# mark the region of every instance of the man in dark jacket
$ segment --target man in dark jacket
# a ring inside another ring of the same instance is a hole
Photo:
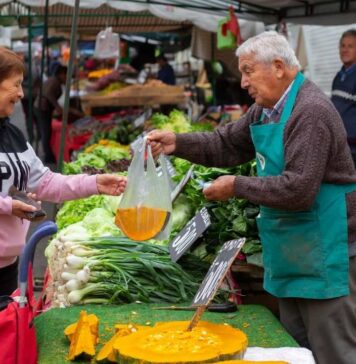
[[[332,86],[332,101],[342,118],[347,134],[349,144],[355,165],[356,165],[356,29],[351,29],[344,32],[341,37],[339,50],[340,54],[340,58],[343,64],[341,69],[334,78]]]
[[[43,85],[42,94],[42,98],[40,101],[40,95],[37,96],[34,105],[34,111],[40,126],[42,144],[45,157],[44,163],[55,163],[55,158],[50,145],[52,130],[51,124],[52,120],[52,115],[54,111],[60,116],[62,113],[62,107],[59,105],[58,100],[62,94],[62,85],[66,83],[67,67],[60,65],[56,69],[54,75],[48,78]]]
[[[167,131],[153,131],[147,136],[155,156],[160,152],[171,154],[208,166],[230,167],[245,163],[256,158],[257,176],[221,176],[202,192],[208,200],[247,199],[260,206],[260,214],[256,219],[263,248],[264,288],[279,299],[281,322],[300,345],[311,349],[318,363],[355,364],[356,353],[356,175],[341,118],[330,101],[319,88],[300,73],[300,66],[292,49],[284,37],[274,32],[265,32],[248,40],[238,48],[239,68],[242,75],[241,84],[255,101],[247,113],[238,121],[219,128],[210,133],[175,134]]]
[[[157,62],[159,66],[159,70],[157,75],[157,79],[158,79],[164,83],[170,85],[174,85],[176,84],[176,80],[174,71],[172,67],[168,62],[167,58],[163,55],[159,55],[161,56],[157,57]]]

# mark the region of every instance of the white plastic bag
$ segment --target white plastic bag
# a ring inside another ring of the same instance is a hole
[[[99,59],[114,58],[120,58],[120,43],[119,34],[112,32],[112,27],[108,27],[104,30],[99,32],[96,38],[94,57]]]
[[[132,240],[143,241],[154,238],[158,240],[168,239],[171,228],[171,222],[172,204],[170,194],[169,176],[167,170],[167,166],[163,154],[159,157],[158,162],[160,168],[156,168],[155,162],[152,156],[151,149],[144,138],[138,148],[136,148],[134,156],[128,171],[128,179],[127,186],[119,205],[116,215],[115,223],[122,231],[127,236]]]

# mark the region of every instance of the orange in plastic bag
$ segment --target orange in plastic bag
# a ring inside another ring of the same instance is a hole
[[[158,172],[154,161],[152,155],[150,147],[144,140],[140,146],[136,151],[128,172],[128,181],[127,186],[116,213],[115,223],[127,237],[133,240],[140,241],[144,241],[154,238],[158,240],[162,240],[168,238],[171,226],[171,218],[172,204],[171,200],[169,179],[163,155],[159,157],[160,171]]]

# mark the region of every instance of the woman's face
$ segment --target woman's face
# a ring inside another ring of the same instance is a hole
[[[16,73],[3,80],[0,84],[0,117],[9,117],[13,113],[15,104],[24,96],[22,88],[23,74],[21,73]]]

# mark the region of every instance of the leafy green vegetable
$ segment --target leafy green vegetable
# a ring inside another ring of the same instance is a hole
[[[115,224],[114,219],[115,219],[111,211],[109,212],[108,210],[101,207],[97,207],[87,213],[85,217],[82,222],[83,225],[87,230],[92,237],[115,236],[121,236],[123,235],[119,228]]]
[[[206,201],[202,193],[201,184],[205,182],[210,182],[222,175],[242,175],[251,176],[255,175],[255,163],[253,162],[231,168],[209,168],[199,165],[195,165],[194,170],[194,177],[188,183],[184,189],[183,194],[194,212],[206,206],[210,214],[212,223],[208,230],[204,233],[199,243],[194,245],[194,254],[198,254],[203,259],[213,259],[216,255],[219,248],[226,241],[243,237],[247,237],[247,242],[242,251],[246,254],[251,254],[261,251],[261,246],[258,235],[256,223],[255,219],[259,212],[259,207],[243,199],[231,199],[225,202],[211,201]],[[187,161],[177,158],[173,158],[172,162],[178,173],[174,180],[179,181],[192,164]]]
[[[162,129],[172,131],[176,133],[185,133],[191,131],[191,126],[190,121],[186,118],[185,114],[181,111],[175,109],[170,112],[169,116],[160,113],[156,113],[152,115],[150,121],[153,126],[158,129]]]
[[[128,149],[123,149],[115,147],[108,146],[104,146],[98,145],[100,146],[97,146],[93,149],[92,154],[96,155],[97,157],[101,158],[105,161],[105,165],[108,162],[115,160],[124,159],[129,159],[130,157],[130,153],[126,150]]]
[[[93,209],[102,205],[104,197],[100,195],[94,195],[84,199],[79,199],[65,202],[61,208],[58,212],[56,218],[56,223],[59,229],[59,230],[64,228],[70,225],[83,220],[86,214]]]

